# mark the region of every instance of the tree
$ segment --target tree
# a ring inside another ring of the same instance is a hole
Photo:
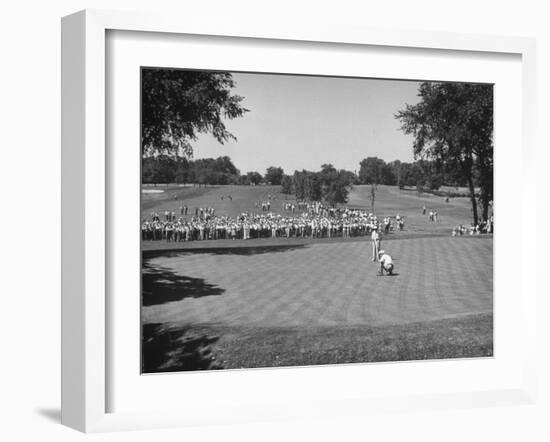
[[[386,164],[383,160],[379,160],[382,162],[380,166],[380,179],[379,184],[388,185],[396,185],[397,179],[397,178],[391,165],[390,164]]]
[[[239,171],[228,156],[222,156],[224,157],[219,157],[215,159],[212,165],[213,170],[222,173],[229,175],[239,175]]]
[[[248,182],[252,184],[257,185],[261,183],[262,179],[262,177],[260,173],[256,172],[248,172],[247,175]]]
[[[442,164],[438,161],[427,161],[422,159],[415,162],[413,166],[416,170],[416,177],[417,185],[424,187],[430,190],[436,190],[444,184],[444,173]]]
[[[398,186],[401,190],[404,186],[403,177],[402,178],[403,164],[405,164],[398,160],[395,160],[389,163],[388,162],[388,166],[391,170],[391,174],[392,174],[394,178],[394,182],[393,184]]]
[[[375,198],[378,184],[379,184],[382,178],[382,169],[386,163],[383,160],[376,157],[368,157],[360,162],[360,166],[359,177],[360,181],[364,184],[370,184],[371,187],[370,192],[371,205],[371,209],[374,214],[375,211]]]
[[[180,183],[185,183],[189,182],[189,174],[190,164],[188,160],[184,158],[179,158],[176,162],[175,182]]]
[[[371,187],[370,193],[371,205],[371,210],[374,215],[375,211],[375,202],[377,186],[373,181],[370,185]]]
[[[280,167],[269,167],[266,171],[265,177],[265,181],[272,184],[273,185],[280,185],[283,178],[284,172],[284,170]]]
[[[337,204],[345,204],[348,200],[349,188],[350,188],[355,176],[354,174],[344,170],[337,170],[330,164],[323,164],[319,173],[319,176],[321,184],[322,198],[326,203],[333,207]]]
[[[293,178],[293,185],[296,198],[299,200],[320,201],[322,198],[322,192],[321,181],[318,173],[303,170],[301,171],[295,171]]]
[[[149,155],[192,156],[191,141],[196,140],[198,133],[210,133],[222,144],[231,139],[237,139],[226,128],[223,120],[241,117],[248,111],[241,104],[243,97],[231,93],[235,83],[230,73],[222,72],[190,71],[177,69],[143,68],[142,73],[141,91],[142,101],[142,155]]]
[[[282,191],[282,193],[286,194],[290,194],[292,193],[293,183],[292,177],[288,175],[284,175],[281,181]]]
[[[305,200],[306,198],[305,192],[305,188],[304,184],[306,171],[302,171],[302,172],[296,170],[294,173],[293,178],[293,186],[295,194],[297,200]]]
[[[362,184],[379,184],[381,180],[381,169],[384,163],[384,161],[376,157],[370,157],[363,159],[360,163],[359,179]]]
[[[477,225],[478,215],[474,178],[477,172],[483,214],[483,218],[487,220],[489,204],[493,197],[493,85],[458,83],[435,83],[425,82],[420,85],[419,92],[420,102],[415,105],[407,105],[394,116],[401,121],[401,128],[405,133],[414,135],[413,149],[415,158],[430,158],[440,162],[446,170],[456,169],[468,184],[474,221]]]
[[[306,198],[311,201],[320,201],[322,198],[322,194],[321,181],[319,175],[315,173],[311,172],[307,172],[305,177],[305,181],[304,183]]]

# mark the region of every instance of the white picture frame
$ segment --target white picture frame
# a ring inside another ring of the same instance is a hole
[[[288,404],[289,413],[277,406],[257,412],[253,403],[239,403],[235,412],[214,416],[201,412],[191,415],[179,412],[155,409],[148,412],[107,412],[107,396],[111,386],[106,374],[109,363],[109,349],[107,334],[109,311],[107,297],[109,255],[107,251],[108,238],[107,217],[108,201],[106,139],[106,32],[111,31],[136,31],[190,35],[279,40],[290,42],[311,42],[377,46],[381,48],[427,49],[431,50],[475,52],[481,56],[485,53],[514,54],[521,57],[522,85],[522,132],[521,149],[523,173],[527,176],[534,163],[535,40],[525,38],[367,29],[321,24],[298,28],[292,25],[261,23],[214,23],[200,17],[184,23],[177,17],[95,10],[85,10],[62,19],[62,409],[62,424],[86,432],[93,432],[206,424],[210,422],[244,422],[257,420],[336,415],[353,415],[383,410],[388,412],[426,409],[533,403],[536,391],[534,339],[527,343],[523,362],[524,370],[521,382],[511,382],[507,388],[421,395],[330,399],[316,402],[312,407]],[[519,322],[527,335],[534,335],[537,297],[535,282],[523,277],[521,283],[521,306],[523,314]],[[525,257],[536,253],[534,242],[523,241],[521,249],[523,272],[527,265]],[[523,187],[521,191],[522,203],[528,207],[536,207],[536,194]]]

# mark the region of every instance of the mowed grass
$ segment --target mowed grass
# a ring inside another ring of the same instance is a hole
[[[384,236],[382,247],[394,257],[397,276],[377,278],[378,265],[370,261],[370,246],[368,238],[298,240],[284,238],[243,241],[195,241],[187,243],[142,242],[144,266],[142,308],[143,340],[143,372],[152,372],[289,366],[493,356],[492,290],[493,246],[492,236],[450,238],[451,226],[470,223],[470,204],[468,198],[452,198],[448,204],[442,197],[379,185],[374,208],[378,216],[406,216],[405,231]],[[191,211],[196,207],[214,207],[218,215],[236,216],[243,212],[258,212],[254,204],[271,196],[272,211],[280,214],[283,201],[293,198],[280,193],[280,186],[220,186],[216,187],[159,187],[163,193],[142,193],[142,218],[149,218],[153,210],[162,216],[165,210],[173,210],[179,215],[180,205],[187,205]],[[354,186],[347,207],[370,209],[370,186]],[[421,210],[424,205],[439,212],[439,223],[430,223]]]
[[[195,327],[181,328],[168,326],[156,328],[155,333],[147,332],[144,338],[149,351],[144,352],[143,371],[147,373],[193,370],[303,366],[337,364],[484,357],[493,356],[493,314],[480,314],[463,317],[406,324],[374,327],[370,326],[297,328],[217,327]]]
[[[151,371],[296,365],[488,356],[492,354],[492,238],[419,237],[393,241],[383,246],[395,256],[396,276],[377,276],[378,265],[370,260],[369,242],[345,242],[248,248],[226,248],[166,253],[146,253],[143,286],[142,320],[144,325],[146,368]]]

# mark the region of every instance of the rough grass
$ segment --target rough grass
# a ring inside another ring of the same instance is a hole
[[[435,359],[493,357],[493,323],[492,314],[480,314],[432,321],[374,327],[370,326],[294,328],[233,327],[197,326],[183,328],[167,327],[164,331],[164,338],[156,338],[144,332],[144,339],[148,344],[149,359],[144,364],[144,372],[201,370],[299,366],[390,361],[405,361]],[[171,334],[171,338],[167,341],[166,334]]]

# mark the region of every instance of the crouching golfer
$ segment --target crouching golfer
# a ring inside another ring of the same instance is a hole
[[[387,273],[392,276],[394,267],[392,259],[390,255],[386,254],[384,250],[380,250],[378,254],[379,255],[380,269],[379,275],[383,276],[385,271]]]

